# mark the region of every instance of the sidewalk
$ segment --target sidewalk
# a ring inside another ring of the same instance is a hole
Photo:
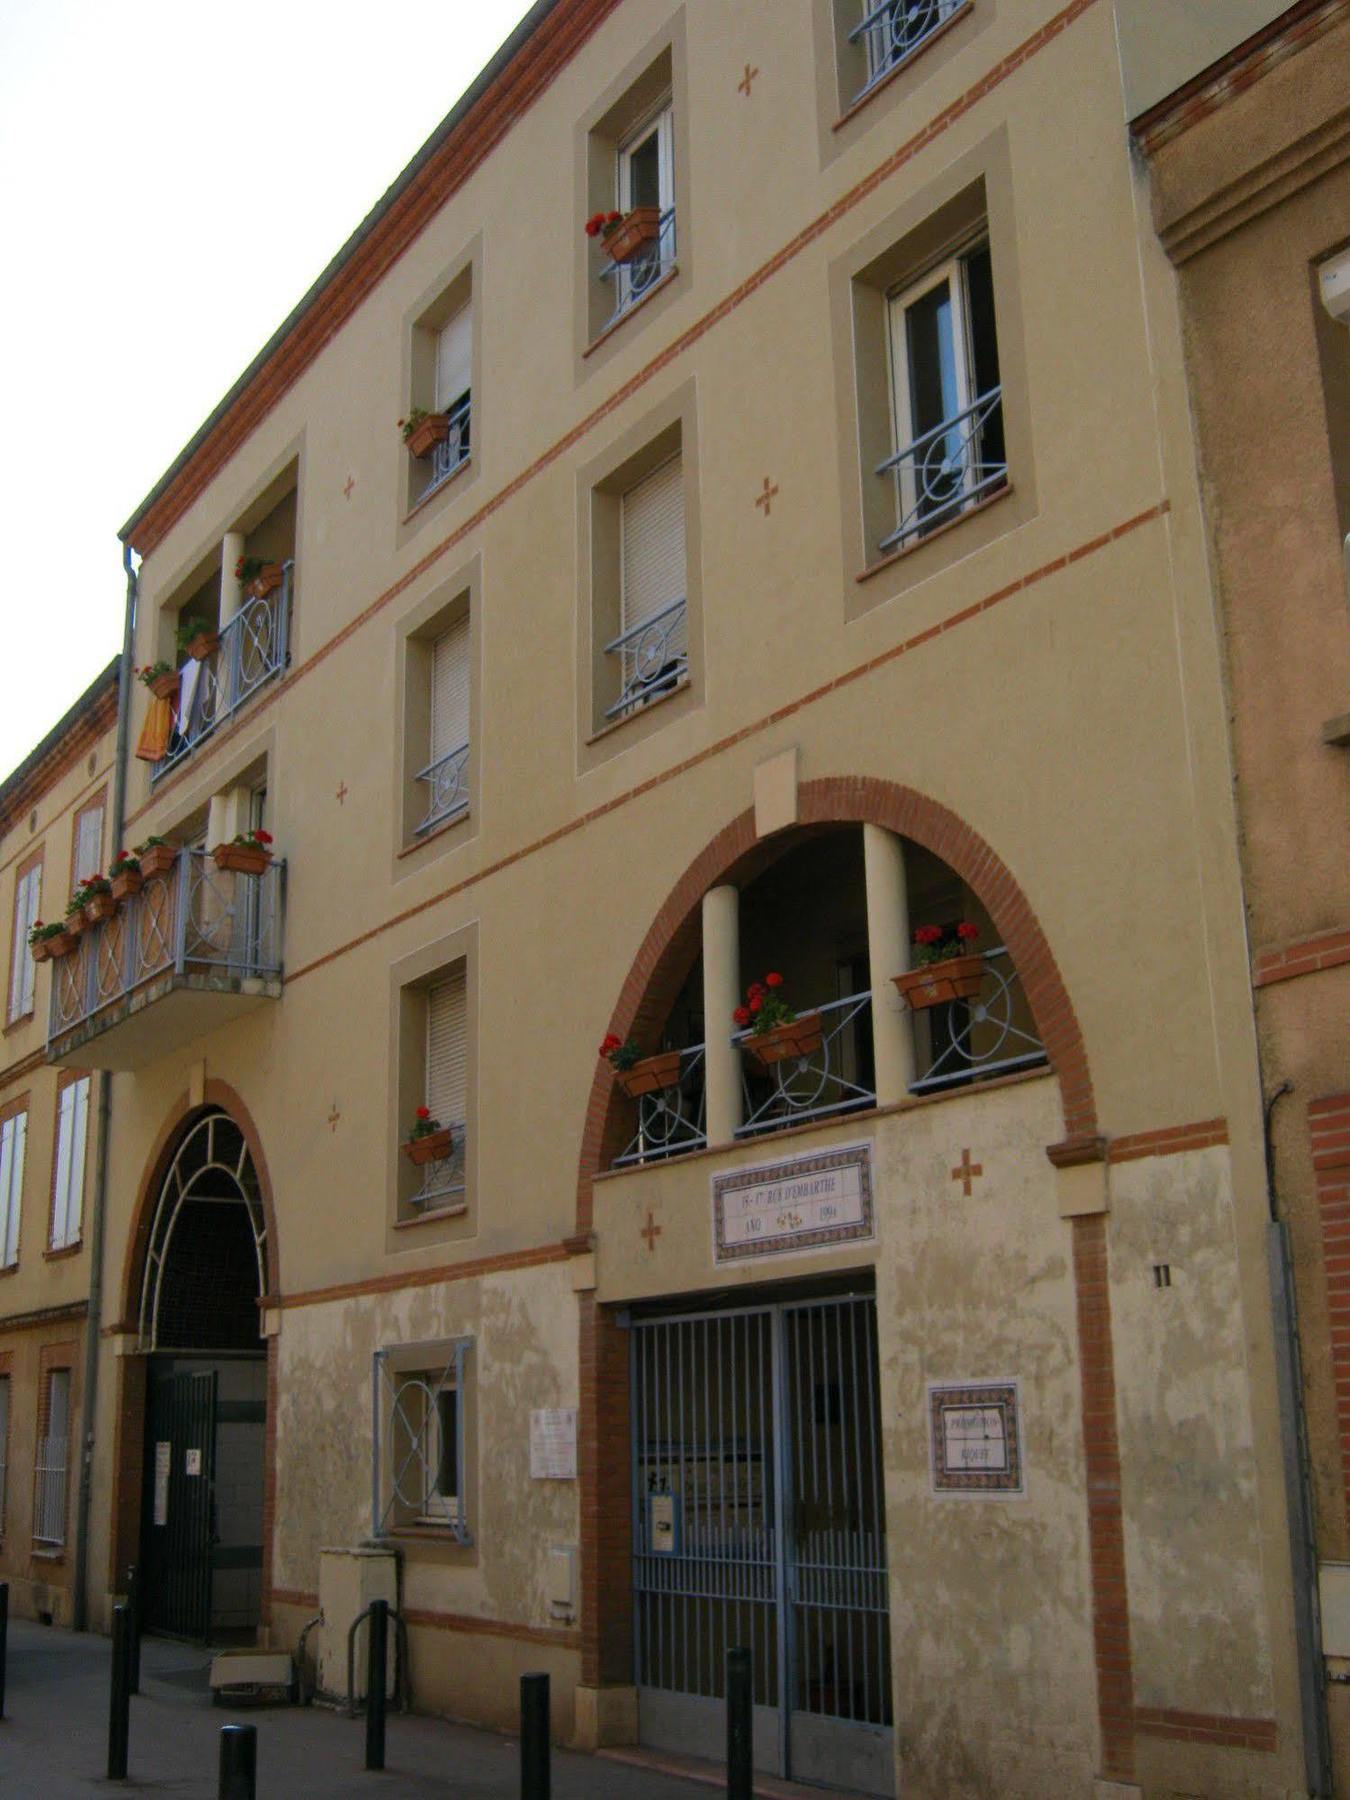
[[[304,1800],[308,1797],[437,1796],[447,1800],[519,1800],[519,1754],[516,1740],[438,1720],[389,1713],[385,1773],[364,1772],[364,1723],[315,1706],[236,1710],[212,1705],[207,1682],[209,1651],[148,1637],[142,1645],[141,1694],[131,1700],[129,1780],[112,1784],[105,1780],[110,1650],[109,1639],[10,1620],[6,1720],[0,1724],[0,1792],[6,1800],[58,1800],[95,1794],[216,1800],[219,1728],[238,1721],[258,1728],[258,1800]],[[555,1749],[552,1764],[553,1800],[707,1800],[713,1789],[665,1774]]]

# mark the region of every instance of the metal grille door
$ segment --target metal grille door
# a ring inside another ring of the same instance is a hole
[[[176,1637],[203,1640],[209,1635],[211,1621],[214,1463],[217,1374],[213,1371],[151,1378],[147,1416],[144,1533],[146,1627]]]
[[[755,1764],[772,1772],[877,1794],[893,1793],[887,1574],[874,1301],[852,1297],[640,1322],[633,1327],[634,1561],[636,1653],[643,1741],[713,1755],[722,1741],[726,1650],[744,1643],[754,1654]]]

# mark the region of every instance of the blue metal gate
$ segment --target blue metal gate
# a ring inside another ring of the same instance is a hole
[[[717,1754],[721,1739],[727,1648],[745,1643],[754,1655],[756,1765],[777,1774],[885,1796],[894,1793],[888,1595],[875,1307],[872,1297],[849,1296],[639,1321],[633,1325],[634,1567],[636,1660],[642,1739],[654,1745]]]

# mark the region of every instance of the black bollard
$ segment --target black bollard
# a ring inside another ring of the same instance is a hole
[[[547,1673],[524,1674],[520,1679],[521,1721],[521,1800],[550,1800],[551,1788],[550,1745],[550,1679]]]
[[[141,1636],[141,1602],[138,1565],[129,1565],[127,1572],[127,1604],[130,1615],[129,1693],[133,1695],[139,1695]]]
[[[256,1800],[256,1726],[232,1724],[221,1728],[220,1739],[218,1800]]]
[[[113,1610],[107,1776],[109,1780],[126,1779],[128,1762],[129,1715],[130,1613],[125,1604],[118,1604]]]
[[[729,1800],[752,1800],[752,1680],[751,1653],[748,1648],[730,1648],[727,1653],[727,1777],[726,1792]]]
[[[8,1612],[9,1587],[7,1583],[0,1582],[0,1721],[4,1718]]]
[[[368,1621],[368,1643],[365,1766],[367,1770],[383,1770],[385,1765],[385,1731],[388,1625],[388,1602],[377,1598],[371,1604]]]

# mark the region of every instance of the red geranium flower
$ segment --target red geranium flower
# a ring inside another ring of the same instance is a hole
[[[752,1014],[758,1014],[762,1009],[764,1002],[764,997],[762,993],[756,993],[751,996],[749,1004],[749,1009]]]
[[[427,1106],[423,1105],[416,1108],[416,1117],[421,1120],[429,1119],[431,1115],[430,1110]]]
[[[611,210],[606,216],[605,223],[610,224],[615,224],[621,222],[623,218],[622,212],[615,210]]]
[[[914,933],[914,943],[922,945],[931,945],[940,942],[943,934],[940,927],[932,925],[918,927]]]
[[[781,973],[771,972],[765,976],[765,983],[767,987],[772,989],[782,986],[784,978]]]
[[[265,845],[270,844],[274,841],[272,835],[265,830],[259,828],[254,831],[253,835],[257,842]]]
[[[751,1017],[749,1009],[744,1006],[738,1006],[733,1013],[733,1020],[736,1025],[743,1028],[749,1025]]]
[[[979,934],[978,927],[968,921],[957,924],[956,934],[959,939],[969,942],[975,940]]]
[[[609,1033],[604,1039],[599,1047],[598,1054],[606,1057],[612,1051],[620,1046],[621,1040],[615,1034]]]

